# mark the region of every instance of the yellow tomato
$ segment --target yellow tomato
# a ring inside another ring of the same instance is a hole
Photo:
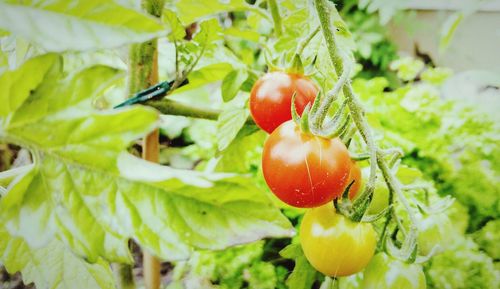
[[[372,258],[374,254],[376,245],[376,234],[371,224],[354,222],[340,214],[337,214],[331,202],[323,206],[311,209],[305,213],[300,230],[300,242],[306,257],[312,266],[317,270],[327,276],[347,276],[358,272],[365,268]]]

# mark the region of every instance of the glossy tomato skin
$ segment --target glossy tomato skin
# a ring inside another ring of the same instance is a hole
[[[337,138],[333,139],[327,139],[304,133],[300,129],[291,119],[278,127],[266,140],[262,155],[262,167],[265,180],[272,192],[280,199],[291,206],[304,208],[309,207],[316,207],[326,203],[341,195],[347,183],[351,165],[348,151],[344,144]]]
[[[328,276],[336,277],[352,275],[364,269],[373,257],[376,245],[376,233],[370,223],[356,223],[337,213],[331,202],[320,207],[311,209],[305,213],[300,229],[300,242],[304,253],[310,264],[318,271]]]
[[[282,123],[291,119],[291,101],[293,93],[297,92],[295,99],[295,103],[298,114],[301,115],[305,107],[308,103],[312,104],[318,92],[317,88],[311,80],[302,75],[288,73],[279,71],[275,71],[266,74],[255,83],[250,94],[250,112],[256,124],[268,133],[272,133]]]
[[[347,183],[347,185],[354,181],[354,182],[350,188],[349,193],[349,197],[352,201],[359,191],[361,187],[362,181],[362,173],[360,168],[358,164],[354,161],[352,161],[351,166],[350,174],[349,175],[349,179]]]

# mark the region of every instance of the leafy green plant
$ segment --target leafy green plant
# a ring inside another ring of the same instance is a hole
[[[172,262],[168,288],[309,288],[313,286],[357,288],[374,275],[358,273],[349,277],[339,277],[336,269],[325,276],[312,267],[295,233],[300,227],[304,210],[287,206],[273,196],[260,168],[266,134],[256,126],[248,110],[250,90],[266,70],[289,68],[306,75],[321,89],[314,104],[304,106],[301,118],[293,112],[291,124],[316,137],[335,138],[350,150],[344,154],[367,172],[357,198],[348,199],[353,183],[343,184],[336,200],[326,199],[334,213],[360,227],[374,228],[371,250],[411,269],[409,274],[398,272],[400,281],[416,280],[423,285],[422,265],[429,286],[444,287],[441,271],[451,263],[473,256],[459,275],[467,279],[471,267],[481,269],[467,284],[497,286],[497,272],[490,257],[483,250],[495,258],[494,239],[490,233],[498,216],[498,129],[495,124],[439,98],[439,88],[449,74],[447,69],[429,69],[416,59],[400,59],[391,66],[405,85],[389,92],[387,78],[349,80],[355,70],[355,57],[384,70],[395,54],[376,18],[388,16],[373,0],[358,4],[368,10],[352,12],[354,2],[347,1],[340,13],[328,1],[257,1],[253,4],[242,1],[143,0],[140,8],[130,1],[5,1],[0,4],[0,142],[29,150],[32,162],[0,172],[0,261],[10,273],[21,272],[26,284],[32,282],[39,288],[136,288],[134,277],[140,276],[137,286],[159,288],[160,262]],[[130,252],[130,239],[137,243],[144,257],[142,274],[134,275],[131,267],[138,252]],[[470,216],[469,233],[490,223],[472,236],[477,244],[463,234],[469,220],[460,205],[450,207],[449,194],[467,206]],[[381,204],[377,210],[371,207],[372,194],[386,190]],[[446,237],[459,235],[449,251]],[[131,107],[126,100],[130,95],[140,96]],[[10,167],[14,154],[6,157],[5,168]],[[381,16],[367,16],[373,10],[380,10]],[[122,45],[130,45],[128,57]],[[296,94],[287,95],[294,104]],[[367,264],[374,252],[365,255]],[[362,271],[364,265],[348,273]],[[351,164],[343,169],[350,174]]]

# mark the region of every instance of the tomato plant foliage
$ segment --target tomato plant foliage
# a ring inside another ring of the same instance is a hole
[[[302,236],[294,236],[301,223],[309,221],[303,210],[289,207],[278,200],[266,185],[266,175],[280,173],[260,161],[266,154],[264,144],[268,136],[251,121],[251,89],[268,68],[288,67],[305,38],[312,37],[300,53],[308,83],[308,95],[298,108],[300,112],[320,88],[326,93],[339,81],[322,33],[311,34],[320,25],[311,1],[279,0],[282,35],[275,36],[276,25],[265,1],[200,1],[190,0],[166,1],[158,19],[148,15],[135,1],[8,1],[0,1],[0,141],[30,151],[31,160],[0,173],[0,263],[12,274],[20,271],[25,283],[34,282],[37,288],[116,288],[110,263],[133,263],[128,241],[133,240],[144,250],[175,264],[170,288],[236,288],[342,288],[396,288],[400,286],[439,288],[497,288],[499,280],[498,261],[498,204],[498,127],[487,119],[440,97],[440,89],[452,72],[441,68],[427,68],[419,60],[403,59],[392,63],[394,83],[384,78],[355,79],[352,87],[366,106],[366,117],[381,148],[400,146],[405,154],[401,165],[396,164],[393,171],[405,189],[404,196],[415,201],[411,206],[420,221],[418,242],[420,255],[442,252],[427,263],[407,264],[382,252],[385,244],[377,244],[375,258],[366,270],[349,277],[330,279],[315,269],[329,274],[335,255],[313,268],[310,255],[339,254],[331,244],[320,248],[305,228]],[[190,82],[169,92],[167,100],[182,108],[196,106],[200,120],[152,103],[111,109],[125,99],[127,87],[133,83],[129,65],[141,56],[125,52],[131,46],[157,38],[159,81],[188,78]],[[366,22],[358,17],[366,11],[349,14],[350,0],[340,12],[355,29],[352,34],[334,8],[330,15],[339,50],[345,54],[344,65],[353,66],[355,55],[387,68],[394,55],[376,50],[376,43],[382,43],[379,26],[370,29],[366,23],[374,23],[375,13]],[[410,218],[399,203],[388,204],[391,193],[379,171],[368,216],[393,209],[404,230],[409,230]],[[366,228],[369,241],[362,265],[347,273],[359,272],[369,260],[384,228],[385,217],[372,223],[353,223],[332,210],[325,226],[339,220],[350,229]],[[356,180],[350,194],[362,194],[367,184],[367,161],[352,163],[342,143],[344,168],[338,197],[348,181]],[[161,135],[160,165],[137,158],[137,141],[159,127]],[[431,206],[442,201],[440,195],[453,195],[458,201],[450,210],[437,210]],[[367,151],[359,135],[354,136],[348,147],[353,155]],[[288,185],[299,178],[283,173],[276,186]],[[371,12],[381,1],[359,1]],[[391,225],[395,245],[403,241]],[[279,113],[290,119],[290,108],[285,106]],[[329,119],[339,107],[337,103],[328,112]],[[286,105],[291,104],[291,94],[287,91]],[[301,239],[309,243],[301,248]],[[451,157],[449,151],[461,152]],[[339,241],[337,248],[347,245]],[[463,235],[478,230],[471,236]]]
[[[122,83],[125,75],[121,70],[108,66],[91,64],[88,68],[68,67],[59,54],[47,54],[43,51],[81,50],[114,47],[127,43],[143,41],[164,33],[168,30],[158,22],[134,9],[119,6],[113,2],[105,3],[78,1],[70,8],[65,1],[22,5],[2,3],[2,12],[11,18],[2,17],[0,26],[10,32],[13,37],[22,37],[40,48],[30,51],[26,56],[39,54],[19,65],[11,61],[12,66],[0,76],[1,107],[0,118],[0,139],[17,144],[31,151],[34,163],[18,171],[2,173],[2,186],[1,211],[2,227],[1,260],[10,272],[21,271],[27,283],[34,281],[39,288],[66,288],[60,282],[76,274],[83,280],[77,283],[84,288],[113,288],[113,281],[106,261],[132,262],[127,242],[131,237],[146,249],[167,260],[186,259],[194,248],[216,249],[257,240],[267,236],[290,236],[292,229],[287,219],[274,207],[266,194],[246,177],[233,174],[207,173],[176,169],[145,162],[128,153],[127,146],[159,125],[159,116],[155,110],[144,107],[135,107],[118,110],[96,110],[94,101]],[[184,47],[193,53],[208,47],[219,35],[216,22],[210,21],[202,25],[202,31],[195,36],[198,47]],[[32,17],[45,24],[20,31],[17,22],[8,20]],[[52,40],[48,35],[53,25],[60,26],[59,40]],[[78,34],[79,41],[74,40],[71,29],[83,29],[92,34]],[[93,34],[93,25],[103,28]],[[33,260],[26,256],[27,251],[33,253]],[[71,60],[79,56],[66,54]],[[63,25],[59,21],[73,21]],[[96,11],[96,4],[103,5]],[[117,9],[125,14],[116,14]]]

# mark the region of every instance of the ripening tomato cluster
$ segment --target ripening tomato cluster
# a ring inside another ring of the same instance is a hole
[[[317,88],[313,82],[302,75],[279,72],[271,72],[262,77],[255,83],[250,96],[250,111],[257,125],[270,134],[269,138],[265,142],[262,159],[263,173],[267,183],[276,196],[284,202],[294,207],[307,208],[317,207],[327,203],[340,196],[349,184],[354,181],[349,193],[352,199],[360,188],[361,171],[358,165],[350,159],[349,153],[346,147],[339,138],[327,139],[303,132],[292,120],[291,111],[292,94],[296,93],[295,104],[298,114],[302,113],[306,105],[313,102],[318,92]]]
[[[305,255],[313,267],[327,276],[346,276],[360,271],[367,265],[374,253],[376,241],[375,232],[370,224],[353,222],[335,211],[332,200],[341,196],[349,184],[353,183],[348,195],[352,199],[360,189],[361,171],[358,165],[351,159],[347,148],[339,138],[327,139],[305,132],[292,120],[291,107],[292,97],[295,92],[295,107],[300,116],[307,104],[313,102],[318,92],[316,85],[309,79],[302,75],[280,72],[271,72],[259,79],[253,87],[250,96],[250,112],[256,124],[270,134],[265,143],[262,156],[262,167],[265,180],[270,189],[280,200],[294,207],[309,208],[302,221],[300,232],[300,240]]]

